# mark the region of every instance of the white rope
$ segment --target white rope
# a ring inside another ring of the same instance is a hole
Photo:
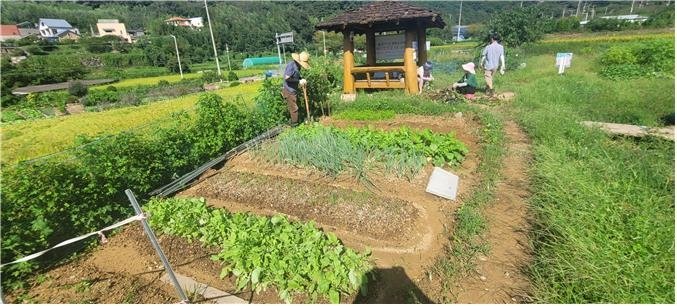
[[[143,214],[139,214],[141,215],[136,215],[97,231],[92,232],[81,236],[69,239],[58,244],[48,249],[27,256],[9,263],[0,264],[0,268],[4,267],[4,266],[27,261],[38,257],[53,249],[73,243],[84,239],[93,235],[100,235],[104,244],[107,240],[102,232],[114,229],[135,221],[139,221],[147,217]]]

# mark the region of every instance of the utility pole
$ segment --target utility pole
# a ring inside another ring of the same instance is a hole
[[[608,8],[609,7],[605,7],[604,16],[607,16]]]
[[[232,71],[231,66],[229,52],[229,47],[227,43],[226,45],[226,51],[227,55],[228,67],[229,71]]]
[[[323,30],[322,32],[323,40],[323,51],[325,57],[327,54],[326,42],[326,38],[325,35],[326,31]]]
[[[520,8],[524,7],[523,6],[523,1],[520,1]]]
[[[220,77],[222,75],[219,62],[218,55],[215,43],[212,26],[211,24],[210,17],[208,9],[207,0],[204,0],[205,6],[208,22],[211,38],[213,47],[214,55],[217,67],[217,72]]]
[[[279,62],[279,66],[280,76],[282,73],[282,65],[283,65],[280,48],[278,33],[276,33],[275,36],[276,43],[278,54]]]
[[[461,21],[462,13],[462,0],[460,3],[459,13],[459,17],[457,33],[457,43],[460,39]]]
[[[631,14],[633,13],[635,0],[632,0],[630,12]]]
[[[566,17],[565,16],[566,8],[563,8],[562,13],[562,18]]]
[[[179,67],[181,79],[183,79],[182,67],[181,65],[179,53],[177,41],[176,37],[174,35],[170,35],[173,39],[174,40],[175,48],[176,52],[177,60]]]
[[[591,19],[594,19],[595,15],[595,8],[593,5],[591,15]]]
[[[576,13],[576,17],[578,17],[580,10],[581,1],[583,0],[579,0],[578,3]]]

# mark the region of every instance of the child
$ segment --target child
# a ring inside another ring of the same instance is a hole
[[[475,64],[472,62],[468,62],[470,63],[463,64],[462,67],[465,72],[464,76],[457,82],[452,85],[452,88],[460,93],[465,95],[466,97],[470,99],[474,98],[474,94],[477,87],[478,86],[475,73]]]

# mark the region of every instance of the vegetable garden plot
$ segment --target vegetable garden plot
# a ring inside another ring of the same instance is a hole
[[[409,202],[396,198],[379,196],[370,192],[358,191],[311,182],[306,182],[288,178],[269,176],[245,172],[226,171],[211,179],[209,184],[202,184],[195,189],[195,193],[209,198],[240,203],[247,207],[256,208],[261,212],[270,213],[279,212],[305,220],[312,219],[319,223],[376,239],[391,241],[397,241],[411,234],[413,223],[419,216],[418,210]]]
[[[345,245],[356,250],[371,250],[377,268],[399,268],[411,279],[426,277],[426,269],[442,251],[446,242],[445,233],[450,216],[475,187],[477,182],[479,124],[471,117],[399,115],[393,119],[378,121],[350,121],[330,119],[321,122],[327,126],[346,127],[363,127],[372,126],[371,130],[399,132],[403,126],[412,131],[421,131],[428,129],[435,134],[459,140],[467,150],[464,157],[454,166],[445,163],[444,167],[461,176],[460,192],[456,201],[450,201],[425,193],[425,187],[433,166],[433,158],[424,158],[418,172],[410,176],[399,176],[385,167],[382,156],[366,156],[365,161],[372,166],[366,168],[362,179],[350,165],[337,166],[338,172],[329,173],[316,166],[306,164],[296,165],[273,158],[267,150],[279,145],[280,138],[263,145],[260,150],[247,152],[227,162],[217,174],[209,175],[193,187],[183,192],[180,196],[193,196],[206,197],[209,205],[225,208],[232,211],[244,211],[262,215],[286,214],[292,219],[303,221],[313,220],[326,231],[334,232]],[[393,283],[399,280],[389,280],[372,286],[381,292],[370,301],[386,301],[385,297],[401,288],[385,283]],[[345,148],[341,144],[316,146],[314,150],[329,150],[335,148]],[[323,154],[313,150],[310,154]]]

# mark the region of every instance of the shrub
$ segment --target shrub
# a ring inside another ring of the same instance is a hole
[[[501,11],[491,16],[480,36],[487,41],[490,34],[495,33],[501,37],[501,42],[510,47],[516,47],[525,43],[534,42],[541,38],[545,31],[543,13],[535,7],[526,7],[524,8],[518,8],[510,10]]]
[[[228,75],[227,76],[227,80],[230,81],[238,81],[239,79],[237,75],[234,71],[229,71]]]
[[[81,137],[77,140],[78,149],[31,163],[22,163],[10,168],[3,167],[0,202],[12,204],[4,206],[0,216],[2,225],[1,262],[8,262],[45,248],[63,240],[101,228],[125,217],[132,213],[123,190],[131,187],[141,198],[152,189],[166,184],[179,174],[187,172],[216,155],[245,141],[271,127],[271,121],[259,121],[266,108],[253,112],[243,105],[226,103],[218,95],[206,93],[198,98],[195,119],[184,115],[175,115],[165,124],[153,128],[146,134],[127,132],[95,138]],[[15,287],[40,261],[32,261],[24,264],[3,267],[2,288]],[[61,259],[58,249],[52,256],[42,258],[47,261]]]
[[[615,46],[611,46],[602,56],[600,60],[603,65],[608,65],[633,64],[637,62],[637,58],[630,47],[625,45],[617,45]]]
[[[651,77],[659,76],[668,77],[674,77],[673,73],[674,67],[674,44],[672,40],[661,39],[652,41],[625,46],[612,46],[600,57],[599,61],[603,66],[600,70],[600,75],[613,79],[626,79],[644,76]]]
[[[111,91],[117,91],[117,87],[113,86],[114,85],[110,85],[106,87],[106,90]]]
[[[202,73],[201,79],[206,83],[210,83],[215,82],[220,80],[220,79],[217,73],[213,71],[206,71]]]
[[[70,82],[68,92],[72,95],[78,97],[82,97],[86,95],[88,91],[88,87],[80,81]]]
[[[160,80],[159,80],[157,85],[160,86],[168,86],[171,84],[166,80],[162,79]]]
[[[312,106],[311,113],[316,116],[321,114],[320,107],[327,109],[330,94],[336,90],[340,84],[340,78],[337,76],[340,75],[340,68],[336,62],[331,58],[323,57],[318,57],[313,63],[309,69],[304,69],[301,73],[302,77],[308,81],[307,88],[309,103]],[[299,104],[305,104],[305,98],[301,93],[299,101]],[[306,110],[302,107],[303,111],[304,115]]]
[[[87,106],[92,106],[105,103],[115,103],[119,101],[120,97],[119,93],[117,91],[103,90],[94,90],[89,92],[89,93],[84,100],[84,104]]]

